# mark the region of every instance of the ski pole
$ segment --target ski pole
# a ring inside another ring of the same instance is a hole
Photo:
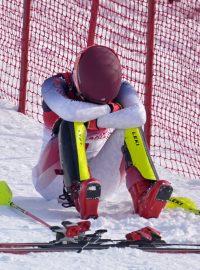
[[[197,215],[200,215],[200,210],[198,209],[197,208],[196,203],[192,200],[188,198],[184,197],[171,197],[168,202],[166,206],[166,208],[172,209],[175,208],[182,208],[186,211],[193,213]]]
[[[34,215],[28,211],[15,204],[16,203],[12,202],[10,204],[11,207],[19,211],[27,216],[28,216],[34,220],[35,221],[40,223],[46,227],[50,229],[51,229],[52,226],[47,223],[40,218]]]
[[[12,200],[12,192],[8,185],[5,181],[0,181],[0,205],[6,205],[11,207],[21,212],[35,221],[38,222],[46,227],[52,231],[56,233],[56,239],[58,240],[64,237],[67,237],[68,239],[73,238],[82,234],[83,234],[90,229],[90,225],[91,225],[90,221],[81,221],[77,223],[73,223],[69,221],[64,221],[61,223],[63,227],[57,226],[52,226],[40,218],[34,215],[28,211],[15,204]]]
[[[53,226],[50,225],[40,218],[34,215],[28,211],[15,204],[12,200],[12,192],[8,185],[5,181],[0,181],[0,205],[7,205],[17,210],[36,221],[40,223],[51,230]]]

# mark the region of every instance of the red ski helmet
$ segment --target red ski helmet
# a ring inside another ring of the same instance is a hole
[[[85,99],[95,103],[104,104],[108,103],[114,99],[118,94],[121,84],[122,74],[120,62],[116,53],[111,49],[105,46],[93,45],[80,52],[77,57],[74,66],[73,77],[75,85],[79,94]]]

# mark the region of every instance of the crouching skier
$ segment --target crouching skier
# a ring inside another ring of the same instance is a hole
[[[146,218],[157,218],[164,207],[172,192],[171,184],[165,180],[160,180],[158,176],[149,153],[142,128],[146,119],[145,109],[138,97],[135,90],[131,84],[122,80],[121,66],[118,57],[114,51],[107,47],[98,45],[94,45],[85,49],[77,56],[72,73],[58,74],[46,80],[42,86],[44,117],[44,142],[39,162],[33,169],[33,182],[37,191],[48,200],[58,198],[67,200],[67,206],[75,206],[82,219],[97,218],[99,201],[114,193],[124,177],[133,202],[135,213]],[[50,136],[52,130],[53,136]]]

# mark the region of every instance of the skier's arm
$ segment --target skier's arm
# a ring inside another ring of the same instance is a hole
[[[91,120],[96,119],[104,115],[109,114],[111,110],[108,105],[100,105],[92,103],[79,101],[75,101],[67,98],[64,90],[66,88],[66,84],[65,80],[60,77],[55,76],[45,80],[42,86],[42,95],[45,102],[51,110],[57,114],[58,116],[67,121],[74,122],[86,122]]]
[[[129,83],[124,81],[121,86],[120,91],[116,99],[115,98],[115,102],[119,102],[123,107],[123,109],[113,113],[102,116],[97,119],[97,126],[100,128],[107,128],[122,129],[135,127],[139,127],[145,124],[146,118],[146,114],[145,109],[142,103],[138,97],[136,92],[133,86]]]

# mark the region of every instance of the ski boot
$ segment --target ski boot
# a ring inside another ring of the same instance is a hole
[[[173,190],[171,185],[168,181],[164,180],[160,180],[152,181],[144,179],[135,167],[129,167],[127,170],[127,187],[131,195],[136,214],[137,212],[141,217],[148,218],[158,218],[162,210],[165,206],[172,193]]]
[[[83,219],[87,219],[91,218],[96,219],[98,216],[98,209],[99,201],[101,193],[101,187],[99,181],[93,178],[86,180],[79,182],[78,182],[67,189],[68,194],[70,194],[70,197],[73,198],[73,202],[75,207],[80,214],[82,220]]]
[[[98,209],[99,201],[101,193],[101,188],[100,183],[95,179],[94,178],[81,182],[79,195],[80,213],[82,219],[94,218],[95,220],[98,216]]]

